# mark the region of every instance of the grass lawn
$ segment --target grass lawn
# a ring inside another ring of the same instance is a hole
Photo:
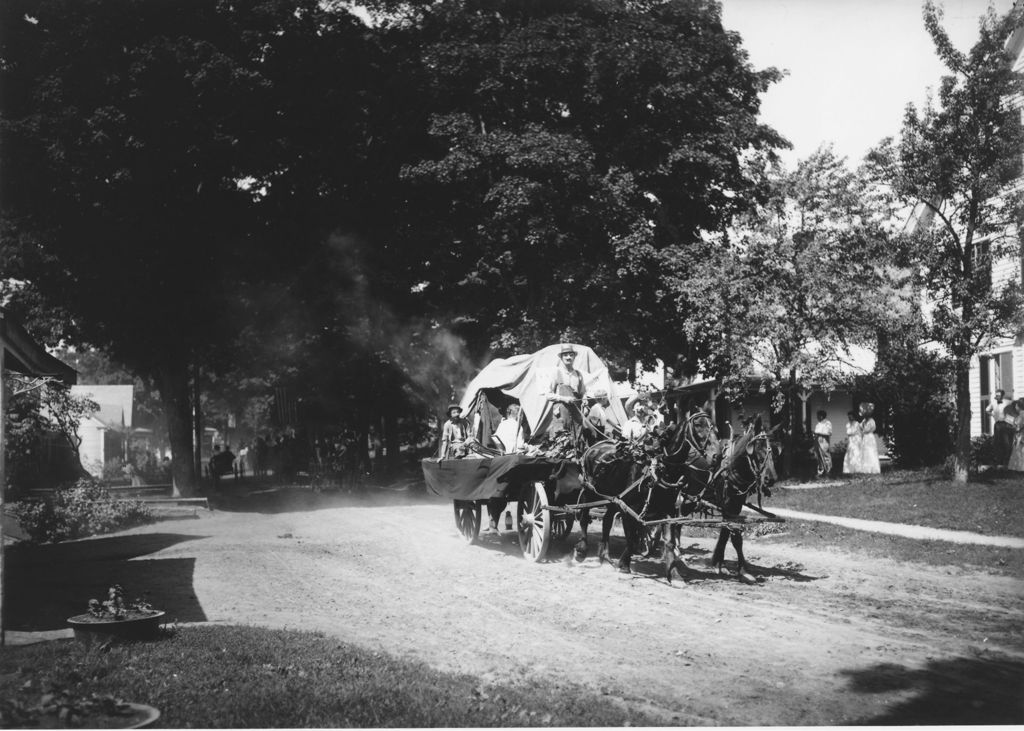
[[[987,473],[965,486],[955,484],[936,471],[894,471],[878,476],[834,479],[836,486],[811,489],[787,489],[785,482],[774,488],[772,497],[766,500],[765,508],[780,507],[804,512],[908,524],[944,529],[971,531],[988,535],[1024,537],[1024,475],[1006,471]],[[982,568],[997,573],[1024,577],[1024,550],[911,539],[849,529],[825,523],[790,520],[780,526],[764,527],[769,536],[773,532],[802,545],[865,552],[871,555],[938,565],[963,565]]]
[[[0,728],[24,727],[4,704],[16,698],[22,706],[37,704],[43,691],[55,684],[81,698],[93,693],[153,706],[162,712],[157,726],[173,728],[322,727],[454,727],[663,725],[666,721],[631,711],[592,690],[548,682],[542,684],[527,679],[513,687],[483,686],[475,677],[438,672],[425,665],[363,650],[317,633],[230,626],[188,626],[167,633],[161,641],[115,646],[105,652],[68,640],[5,648],[0,661]]]

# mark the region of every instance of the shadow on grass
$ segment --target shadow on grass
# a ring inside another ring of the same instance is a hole
[[[914,696],[897,704],[880,715],[858,722],[858,725],[1018,725],[1024,722],[1024,661],[1007,658],[989,658],[960,657],[933,661],[922,669],[912,669],[898,664],[884,663],[862,669],[842,671],[850,680],[851,689],[856,693],[869,694],[909,690]]]
[[[4,628],[14,631],[41,631],[67,628],[66,618],[86,612],[90,598],[105,599],[108,587],[114,583],[121,584],[131,599],[144,595],[155,608],[165,611],[168,621],[205,621],[206,617],[195,595],[193,584],[194,558],[177,558],[140,560],[136,557],[147,555],[199,536],[158,533],[92,539],[45,545],[18,544],[7,548],[4,582]]]

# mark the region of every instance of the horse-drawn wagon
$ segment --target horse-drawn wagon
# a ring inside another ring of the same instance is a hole
[[[515,509],[515,529],[525,557],[536,562],[544,558],[552,541],[567,537],[578,522],[582,536],[573,548],[580,561],[587,553],[587,530],[592,514],[603,523],[598,557],[607,561],[609,537],[614,519],[620,516],[627,546],[618,563],[621,570],[629,571],[631,554],[654,533],[660,534],[666,578],[686,569],[676,546],[682,525],[721,528],[713,560],[721,570],[726,542],[730,539],[737,552],[740,577],[747,580],[742,552],[742,529],[753,521],[782,521],[761,508],[761,498],[774,478],[770,435],[751,423],[736,439],[717,440],[711,419],[702,410],[689,413],[677,424],[645,434],[623,436],[627,419],[620,387],[612,381],[605,366],[589,347],[571,346],[586,385],[584,397],[575,401],[551,399],[552,371],[564,346],[552,346],[532,355],[492,361],[469,385],[459,407],[474,420],[465,457],[453,459],[431,458],[421,462],[429,491],[452,500],[456,526],[465,540],[475,542],[480,534],[482,513],[486,507],[492,528],[496,529],[504,511],[506,526],[511,528],[511,503]],[[500,441],[485,442],[501,406],[520,405],[519,427],[526,435],[521,448],[506,451]],[[585,427],[586,404],[597,394],[608,395],[603,415],[613,438]],[[560,403],[567,406],[558,425]],[[757,494],[756,507],[746,498]]]

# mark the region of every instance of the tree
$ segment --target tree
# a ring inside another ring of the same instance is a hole
[[[956,433],[954,474],[958,481],[967,482],[970,457],[970,426],[972,409],[969,381],[970,360],[992,337],[1013,333],[1024,319],[1024,304],[1019,281],[998,289],[991,286],[989,262],[1021,249],[1017,234],[1022,208],[1022,190],[1011,186],[1019,176],[1024,137],[1019,110],[1010,101],[1024,92],[1024,78],[1013,70],[1004,45],[1011,32],[1022,24],[1022,9],[1018,7],[1000,18],[992,9],[982,18],[978,40],[967,55],[955,49],[941,25],[942,12],[929,0],[924,5],[924,22],[939,56],[950,73],[942,78],[936,100],[929,100],[920,114],[912,104],[907,109],[899,141],[886,141],[872,154],[872,161],[903,201],[924,209],[916,232],[902,240],[904,258],[914,263],[931,304],[927,335],[945,347],[955,364]]]
[[[196,486],[192,460],[190,376],[198,366],[215,372],[231,362],[239,328],[267,310],[245,311],[269,282],[279,281],[334,222],[359,208],[337,210],[346,190],[358,189],[359,148],[366,145],[364,85],[373,81],[364,70],[373,55],[366,42],[366,29],[352,14],[327,12],[314,0],[286,0],[233,4],[202,0],[168,3],[61,0],[11,0],[0,7],[0,75],[3,83],[0,199],[8,259],[19,271],[4,273],[31,282],[49,303],[63,305],[73,314],[79,342],[101,347],[133,372],[156,383],[167,419],[176,487],[188,494]]]
[[[4,450],[10,469],[7,480],[11,486],[23,489],[31,485],[48,486],[76,479],[84,474],[78,451],[81,441],[78,429],[82,419],[96,412],[98,405],[86,397],[73,395],[67,385],[52,381],[23,382],[15,377],[10,396],[10,407],[4,417],[6,421]],[[52,433],[59,434],[66,448],[50,452],[47,448],[47,435]]]
[[[429,314],[469,344],[470,354],[526,352],[562,338],[589,343],[620,366],[631,366],[638,352],[647,363],[687,350],[686,336],[677,324],[680,303],[667,285],[702,230],[717,230],[734,213],[764,194],[759,168],[744,161],[769,159],[785,140],[758,122],[759,96],[781,74],[751,69],[737,35],[723,29],[717,2],[642,2],[461,0],[412,8],[394,25],[422,42],[421,74],[430,118],[430,145],[403,170],[411,191],[395,237],[411,256],[404,275],[412,310]]]
[[[687,297],[687,331],[708,355],[702,360],[703,372],[723,378],[728,391],[740,398],[751,374],[761,374],[763,386],[776,395],[775,405],[792,440],[802,430],[797,389],[814,386],[828,390],[849,379],[845,362],[850,344],[874,344],[877,334],[898,327],[903,318],[913,315],[914,290],[909,285],[909,274],[888,255],[890,237],[884,216],[878,215],[869,179],[848,169],[845,159],[837,158],[830,147],[822,147],[790,172],[776,170],[771,177],[772,195],[766,205],[738,218],[727,232],[709,239],[691,254],[687,276],[675,283],[681,297]],[[793,440],[785,454],[794,455]]]

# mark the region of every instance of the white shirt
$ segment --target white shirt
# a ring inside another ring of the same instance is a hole
[[[504,418],[495,430],[494,435],[501,443],[505,449],[506,454],[521,451],[524,444],[524,438],[523,431],[516,419]]]
[[[1000,402],[993,400],[987,408],[986,410],[993,418],[996,422],[1005,421],[1009,423],[1013,422],[1013,418],[1007,418],[1005,414],[1005,409],[1011,402],[1005,399]]]
[[[831,421],[827,419],[825,419],[816,423],[813,433],[816,435],[829,436],[833,435],[833,427]]]

